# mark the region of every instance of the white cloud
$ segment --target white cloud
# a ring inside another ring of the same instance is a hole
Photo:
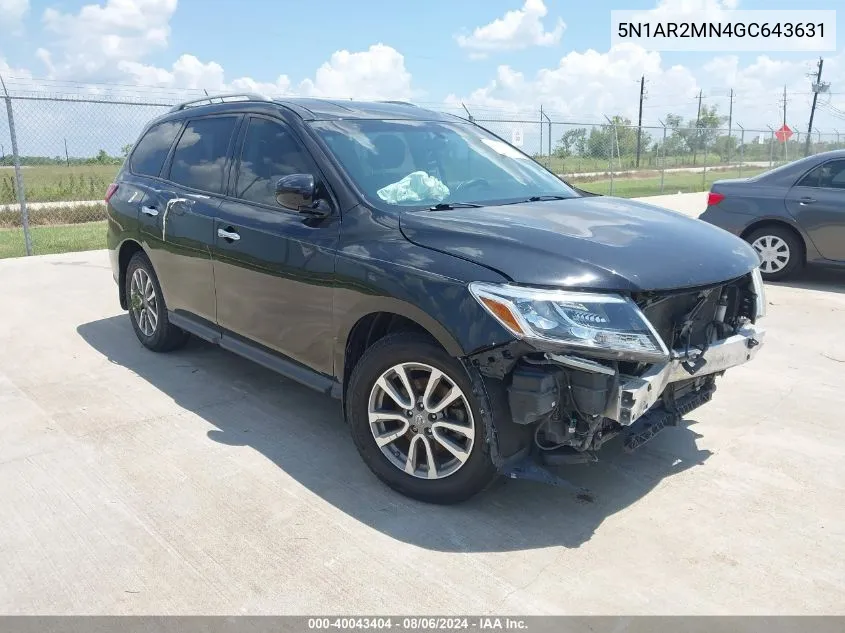
[[[415,94],[411,87],[411,76],[405,67],[404,57],[392,47],[380,43],[358,52],[339,50],[316,71],[315,77],[304,79],[297,86],[284,74],[269,82],[243,77],[227,80],[223,66],[215,61],[203,61],[190,54],[183,54],[168,68],[148,64],[143,61],[150,53],[167,47],[170,34],[170,20],[177,7],[177,0],[107,0],[102,4],[87,4],[76,13],[63,13],[51,8],[44,11],[43,20],[45,29],[57,36],[50,48],[39,48],[35,54],[46,70],[47,78],[83,81],[117,81],[177,90],[205,89],[209,92],[248,91],[271,95],[298,94],[314,96],[409,99]]]
[[[559,18],[552,30],[546,30],[543,19],[549,11],[542,0],[527,0],[521,9],[509,11],[503,16],[483,26],[476,27],[470,35],[459,34],[455,38],[459,46],[475,51],[472,57],[482,57],[487,51],[523,49],[534,46],[550,46],[558,43],[565,29],[565,23]]]
[[[812,80],[807,74],[816,70],[816,59],[791,60],[778,60],[762,54],[752,62],[743,66],[736,55],[727,55],[714,58],[703,66],[700,73],[704,85],[723,86],[721,94],[733,87],[736,97],[734,109],[741,125],[744,121],[765,121],[767,125],[779,126],[783,120],[782,91],[786,86],[787,96],[787,124],[802,131],[806,130],[812,96],[810,89]],[[825,107],[831,105],[840,109],[845,108],[845,100],[836,88],[845,82],[845,52],[825,59],[824,65],[823,80],[832,84],[834,94],[821,94],[818,102],[819,106],[814,121],[814,127],[830,129],[838,127],[845,129],[845,118],[838,117]]]
[[[785,84],[787,91],[787,124],[799,131],[806,132],[812,95],[807,72],[815,70],[816,58],[780,60],[763,55],[744,65],[737,56],[729,55],[713,58],[699,67],[666,64],[661,54],[630,43],[616,45],[604,53],[593,50],[569,53],[554,67],[541,69],[528,76],[505,65],[499,66],[493,79],[475,90],[446,96],[444,106],[452,110],[460,109],[463,101],[476,118],[537,120],[540,105],[553,120],[563,122],[604,123],[604,116],[623,115],[635,123],[638,112],[639,77],[646,76],[646,95],[643,119],[645,125],[656,125],[669,113],[678,114],[688,120],[696,115],[698,92],[703,91],[703,104],[716,105],[723,116],[728,114],[730,89],[734,90],[733,123],[749,129],[767,130],[767,126],[780,127],[783,114],[781,99]],[[832,83],[832,94],[820,95],[813,128],[829,131],[837,129],[845,133],[845,96],[835,87],[845,85],[845,53],[825,58],[823,79]]]
[[[508,109],[512,111],[535,109],[542,104],[545,110],[554,113],[557,118],[575,121],[603,121],[603,115],[621,114],[633,119],[637,116],[638,80],[643,74],[649,78],[649,89],[658,94],[671,95],[675,100],[687,99],[691,102],[699,86],[690,70],[680,66],[664,68],[659,53],[650,52],[634,44],[619,44],[603,54],[593,50],[569,53],[560,60],[556,68],[539,69],[531,79],[505,65],[499,67],[495,78],[486,85],[464,96],[449,95],[445,101],[451,105],[460,101],[485,108]]]
[[[18,34],[22,33],[22,22],[29,10],[29,0],[0,0],[0,35],[5,33]]]
[[[718,20],[723,16],[725,11],[737,9],[739,4],[738,0],[659,0],[655,8],[641,12],[643,16],[649,19],[671,20],[672,19],[696,17],[695,19]]]
[[[337,51],[317,70],[314,80],[306,79],[300,85],[299,91],[306,95],[320,97],[342,97],[353,96],[365,99],[410,99],[414,93],[411,87],[411,76],[405,67],[403,55],[393,48],[380,43],[370,46],[367,51],[352,53],[345,50]]]
[[[86,79],[94,77],[101,79],[113,78],[120,61],[136,61],[156,50],[166,48],[170,32],[169,21],[177,7],[177,0],[107,0],[104,5],[92,4],[83,6],[76,14],[64,13],[52,8],[45,9],[42,20],[46,31],[54,33],[58,56],[51,50],[39,51],[38,57],[45,63],[51,76],[61,78]]]
[[[381,44],[374,44],[365,51],[351,52],[344,50],[335,52],[330,59],[318,68],[313,78],[307,78],[295,85],[287,75],[279,75],[274,82],[265,82],[246,77],[226,80],[223,66],[213,61],[205,63],[192,55],[182,55],[169,70],[133,61],[121,61],[117,67],[127,75],[132,83],[163,88],[182,89],[204,89],[210,93],[236,91],[255,92],[269,96],[292,95],[323,97],[373,99],[411,99],[416,93],[411,86],[411,75],[405,67],[403,56],[392,47]]]
[[[328,61],[318,68],[313,79],[308,77],[295,86],[287,75],[280,75],[275,82],[262,82],[249,77],[241,77],[227,82],[223,67],[215,61],[205,63],[192,55],[182,55],[169,70],[132,61],[122,61],[117,65],[134,83],[156,87],[180,89],[205,89],[210,93],[236,91],[256,92],[270,96],[293,95],[320,97],[375,99],[411,99],[415,93],[411,85],[411,76],[404,64],[404,57],[392,47],[381,44],[374,44],[367,51],[351,52],[344,50],[335,52]]]
[[[31,78],[31,73],[27,69],[19,68],[15,68],[8,64],[5,58],[0,57],[0,74],[5,78],[9,77],[20,78]]]
[[[190,90],[206,90],[210,93],[216,93],[232,91],[256,92],[270,96],[276,96],[289,93],[291,83],[287,75],[280,75],[276,82],[260,82],[247,77],[239,78],[227,83],[225,79],[223,66],[213,61],[205,63],[192,55],[186,54],[179,57],[169,70],[132,61],[123,61],[118,64],[119,69],[126,73],[132,83],[146,86]]]

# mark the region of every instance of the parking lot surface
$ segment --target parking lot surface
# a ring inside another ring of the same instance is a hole
[[[598,464],[570,467],[560,473],[592,492],[593,502],[579,500],[567,490],[525,481],[508,481],[460,506],[438,507],[409,501],[381,485],[358,458],[336,402],[198,340],[173,354],[155,355],[140,346],[119,306],[105,251],[0,260],[0,612],[67,614],[228,614],[251,613],[457,614],[476,613],[726,614],[845,613],[845,276],[834,273],[812,273],[795,282],[769,287],[768,342],[755,361],[723,376],[713,402],[691,413],[683,427],[664,431],[638,452],[627,456],[613,443]]]

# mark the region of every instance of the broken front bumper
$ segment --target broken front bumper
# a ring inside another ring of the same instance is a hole
[[[671,358],[668,362],[654,365],[642,375],[637,377],[620,376],[620,387],[605,416],[617,421],[624,426],[630,425],[643,415],[659,400],[667,385],[672,383],[715,374],[750,361],[757,353],[765,337],[765,330],[758,325],[746,324],[738,333],[720,341],[714,342],[703,352],[696,350],[673,350]]]

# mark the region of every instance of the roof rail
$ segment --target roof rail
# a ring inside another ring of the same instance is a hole
[[[223,103],[231,101],[273,101],[267,97],[254,93],[233,93],[229,94],[223,94],[210,96],[206,96],[201,98],[181,103],[173,107],[170,111],[173,112],[182,110],[191,107],[196,107],[200,105],[209,105],[215,103]]]
[[[395,100],[382,100],[381,103],[384,103],[400,105],[405,105],[413,107],[420,107],[415,104],[407,101]]]

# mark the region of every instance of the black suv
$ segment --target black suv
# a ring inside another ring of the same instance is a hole
[[[757,321],[766,310],[757,254],[748,244],[721,229],[643,203],[580,193],[499,137],[471,122],[404,103],[274,99],[232,94],[178,106],[147,126],[108,192],[108,246],[121,301],[143,346],[161,352],[176,349],[193,334],[342,400],[352,437],[363,459],[378,477],[403,494],[431,502],[458,502],[485,488],[500,473],[549,473],[540,465],[592,460],[602,444],[623,431],[630,449],[712,397],[715,376],[754,357],[764,336]]]

